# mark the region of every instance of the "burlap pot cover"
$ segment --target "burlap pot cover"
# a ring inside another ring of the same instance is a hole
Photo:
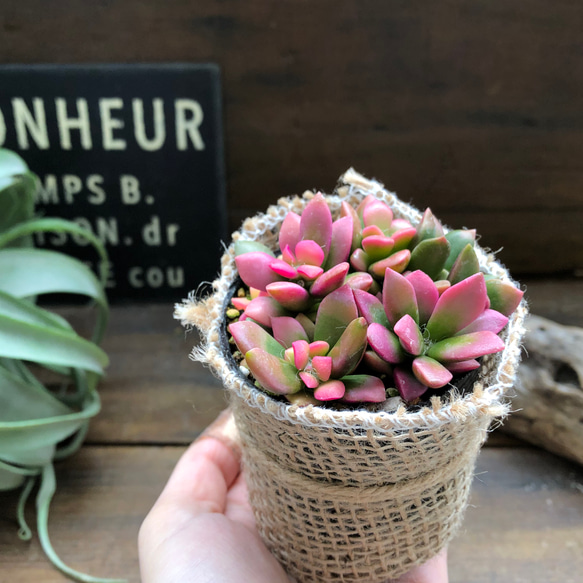
[[[430,405],[411,413],[403,405],[391,413],[378,406],[374,410],[340,411],[315,406],[299,407],[275,400],[257,389],[239,371],[226,345],[224,310],[237,278],[232,245],[222,257],[222,276],[213,283],[213,295],[199,301],[194,294],[176,309],[176,316],[185,326],[195,326],[201,332],[201,343],[193,350],[192,359],[208,364],[227,389],[243,445],[243,459],[251,500],[261,538],[290,574],[300,582],[384,582],[402,574],[437,554],[450,541],[460,524],[467,501],[477,455],[491,421],[508,413],[507,399],[520,357],[520,344],[527,307],[523,301],[502,334],[506,344],[503,352],[485,358],[472,392],[462,396],[453,391],[448,398],[433,398]],[[338,214],[341,200],[356,204],[369,193],[388,203],[396,215],[417,224],[422,213],[401,201],[381,185],[350,170],[344,174],[334,196],[327,197],[333,216]],[[278,228],[289,210],[300,213],[313,193],[305,193],[303,197],[282,199],[265,213],[247,220],[232,239],[256,240],[276,249]],[[507,271],[481,248],[476,249],[483,271],[511,282]]]

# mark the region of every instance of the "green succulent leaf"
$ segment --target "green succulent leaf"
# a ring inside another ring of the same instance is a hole
[[[479,261],[472,244],[467,244],[462,250],[455,261],[447,278],[450,282],[453,285],[479,272],[480,268]]]
[[[286,361],[265,351],[260,348],[254,348],[245,354],[245,360],[249,369],[253,374],[260,385],[270,392],[283,395],[297,392],[301,390],[302,384],[295,367]]]
[[[428,239],[422,241],[413,248],[408,266],[409,271],[422,270],[434,280],[438,278],[450,253],[450,244],[444,236]]]
[[[487,294],[490,301],[490,307],[506,316],[510,316],[518,306],[525,292],[523,292],[510,283],[504,282],[498,279],[488,279],[486,283]]]
[[[237,240],[234,246],[235,256],[241,255],[245,253],[254,252],[263,252],[268,254],[275,258],[275,255],[271,249],[261,243],[255,241]]]
[[[353,372],[361,361],[367,346],[367,323],[363,316],[352,321],[346,328],[337,342],[333,347],[328,354],[332,359],[332,377],[336,379]]]
[[[263,328],[257,323],[246,320],[233,323],[228,328],[236,343],[240,351],[244,354],[255,348],[260,348],[268,353],[281,358],[283,356],[285,348]]]
[[[467,230],[469,229],[462,229],[458,230],[453,230],[448,232],[445,236],[450,244],[450,252],[443,268],[449,271],[452,267],[457,258],[462,250],[469,244],[473,247],[476,239],[476,233],[475,229]]]
[[[322,340],[326,342],[331,346],[334,346],[341,336],[348,325],[359,316],[352,290],[346,285],[343,286],[326,296],[322,301],[318,310],[315,326],[314,337],[314,341]]]

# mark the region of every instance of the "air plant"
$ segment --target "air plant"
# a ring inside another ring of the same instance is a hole
[[[246,289],[241,288],[228,315],[230,332],[239,352],[243,372],[249,371],[259,388],[299,404],[381,402],[395,391],[408,403],[415,403],[428,392],[449,385],[456,375],[462,375],[480,367],[480,357],[503,350],[504,344],[499,335],[524,294],[511,284],[482,273],[474,247],[477,232],[465,229],[447,232],[428,208],[417,226],[394,216],[390,206],[370,195],[355,208],[342,201],[339,218],[334,221],[324,195],[317,193],[307,205],[301,216],[290,212],[282,223],[279,235],[280,256],[255,241],[239,241],[235,244],[236,264]]]
[[[48,509],[56,487],[53,461],[62,459],[78,451],[87,432],[89,420],[99,412],[100,406],[97,384],[107,364],[107,356],[98,346],[104,334],[109,312],[104,286],[107,255],[101,242],[90,232],[71,222],[56,218],[36,218],[33,211],[38,180],[19,156],[5,149],[0,149],[0,490],[23,488],[17,510],[20,539],[29,540],[32,534],[24,518],[24,506],[37,480],[41,483],[37,496],[37,529],[42,548],[53,564],[69,577],[89,582],[107,581],[79,573],[63,563],[53,550],[48,533]],[[82,338],[63,317],[37,304],[37,298],[48,292],[80,295],[90,300],[96,308],[95,326],[91,340]],[[35,232],[69,232],[83,237],[94,246],[101,260],[101,282],[83,262],[56,251],[34,248],[32,237]],[[48,377],[56,386],[49,387],[45,382]]]

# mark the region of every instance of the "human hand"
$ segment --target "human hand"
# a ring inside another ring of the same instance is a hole
[[[224,411],[187,450],[179,461],[162,493],[142,524],[139,535],[139,552],[142,583],[239,583],[244,581],[254,583],[290,583],[291,579],[264,545],[257,531],[252,511],[248,501],[246,485],[240,466],[241,455],[233,419],[229,411]],[[446,551],[444,551],[422,565],[392,583],[448,583]]]

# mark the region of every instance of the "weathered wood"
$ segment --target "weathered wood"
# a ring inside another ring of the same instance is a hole
[[[541,451],[526,449],[484,449],[479,457],[469,507],[460,533],[450,546],[450,583],[579,583],[583,570],[583,471],[575,466]]]
[[[583,568],[583,471],[543,452],[530,448],[485,449],[479,457],[471,500],[462,531],[450,546],[450,579],[452,583],[528,582],[533,583],[574,583]],[[80,453],[57,467],[58,490],[51,509],[50,533],[54,545],[64,560],[76,568],[101,576],[127,577],[132,582],[138,581],[136,538],[139,525],[159,493],[183,449],[179,447],[109,447],[85,446]],[[36,536],[29,543],[17,539],[17,525],[13,518],[17,499],[16,493],[0,493],[0,553],[2,566],[0,580],[12,583],[29,583],[33,581],[64,583],[66,579],[51,568],[40,550]],[[27,517],[33,521],[32,504],[28,505]]]
[[[219,63],[224,73],[225,121],[231,229],[238,227],[240,217],[265,208],[276,197],[314,187],[328,189],[349,165],[377,178],[418,206],[428,205],[449,224],[479,227],[488,246],[506,248],[501,257],[515,273],[572,273],[583,268],[583,201],[580,195],[583,189],[583,118],[579,102],[583,89],[583,54],[580,50],[583,4],[537,0],[522,5],[501,0],[468,3],[463,0],[403,2],[399,3],[370,0],[298,2],[211,0],[204,2],[167,2],[163,0],[61,1],[47,12],[44,0],[4,0],[0,39],[0,61],[7,63],[58,62],[126,62],[211,61]]]
[[[583,328],[559,325],[547,319],[531,315],[527,322],[527,332],[524,343],[527,356],[520,365],[515,389],[516,395],[513,400],[514,412],[502,426],[505,431],[553,452],[583,464]]]

